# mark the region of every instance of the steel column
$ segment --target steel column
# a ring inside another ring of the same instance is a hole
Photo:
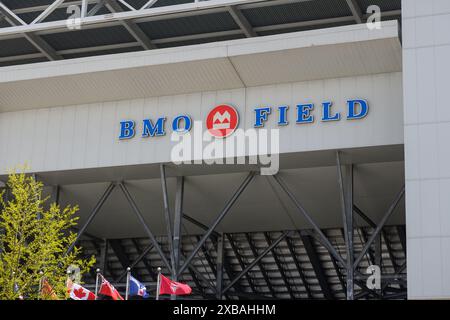
[[[99,267],[102,272],[102,273],[106,275],[107,260],[108,256],[107,254],[108,250],[108,240],[104,238],[102,247],[100,249],[100,263]]]
[[[59,185],[55,185],[53,188],[52,195],[52,200],[55,204],[59,205],[60,193],[60,187]]]
[[[168,195],[167,186],[166,173],[164,164],[160,164],[160,171],[162,191],[163,196],[164,214],[166,226],[167,237],[169,246],[172,269],[175,265],[175,263],[173,245],[172,226],[170,210],[169,205],[169,199]]]
[[[216,297],[218,300],[222,300],[223,275],[223,270],[224,248],[224,236],[222,233],[221,235],[218,239],[217,244],[217,257],[216,278]]]
[[[101,197],[91,213],[85,223],[79,231],[77,236],[74,242],[70,245],[65,254],[66,255],[70,253],[73,249],[78,241],[84,233],[87,228],[100,210],[105,202],[108,198],[114,189],[116,185],[114,183],[110,183],[110,184],[107,188],[104,193]]]
[[[186,268],[200,249],[204,243],[227,214],[233,205],[248,185],[253,179],[255,175],[255,172],[250,172],[240,186],[236,191],[232,197],[227,203],[221,212],[216,218],[212,225],[199,242],[194,249],[191,254],[186,260],[182,266],[178,271],[179,276]]]
[[[336,151],[336,157],[337,167],[342,209],[342,214],[344,229],[344,235],[346,246],[346,292],[347,300],[354,300],[354,270],[353,266],[354,260],[354,244],[353,237],[354,239],[353,216],[353,165],[346,165],[342,168],[339,151]]]
[[[254,261],[238,274],[222,292],[222,294],[229,290],[230,288],[246,274],[263,258],[275,247],[285,238],[290,235],[291,231],[287,231],[283,233],[269,246],[269,247],[264,250],[264,252],[254,259]]]
[[[134,200],[126,187],[123,183],[120,183],[119,185],[127,200],[132,208],[134,213],[135,213],[150,239],[161,258],[165,266],[170,270],[172,270],[172,269],[160,246],[155,237],[148,226],[143,217]]]
[[[173,248],[174,264],[172,267],[172,274],[173,280],[177,281],[178,274],[178,270],[180,263],[181,234],[181,227],[183,211],[184,184],[184,177],[177,177],[177,186],[175,204],[174,228],[173,231]]]

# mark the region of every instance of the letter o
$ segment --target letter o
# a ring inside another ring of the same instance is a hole
[[[186,115],[182,115],[175,117],[172,123],[172,128],[174,132],[183,133],[185,133],[190,131],[192,126],[192,122],[190,117]],[[184,121],[184,128],[180,128],[180,123],[183,119]]]

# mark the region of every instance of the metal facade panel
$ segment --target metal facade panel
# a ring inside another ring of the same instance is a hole
[[[345,0],[324,0],[320,1],[307,1],[295,3],[242,10],[244,14],[252,25],[256,27],[279,24],[322,19],[346,16],[350,16],[351,14]]]
[[[280,129],[280,138],[285,141],[281,146],[280,152],[284,153],[403,144],[403,131],[401,127],[403,113],[400,107],[402,103],[401,86],[401,72],[377,75],[282,84],[231,90],[210,91],[180,95],[98,103],[65,107],[48,108],[39,110],[39,116],[58,111],[64,114],[75,108],[76,114],[73,123],[78,132],[63,142],[74,146],[69,162],[56,161],[62,152],[59,143],[48,141],[65,133],[61,121],[55,118],[51,130],[57,130],[52,136],[42,135],[34,135],[40,142],[49,145],[42,150],[36,149],[30,161],[34,171],[53,171],[57,162],[57,169],[62,170],[169,162],[171,148],[175,142],[170,142],[170,135],[147,140],[137,137],[128,141],[118,141],[119,120],[134,119],[139,124],[145,116],[155,118],[166,115],[168,132],[171,119],[180,114],[189,114],[194,120],[203,120],[208,111],[215,105],[226,102],[234,104],[241,116],[241,129],[253,128],[254,108],[261,105],[292,105],[290,118],[295,117],[295,104],[310,100],[319,105],[325,100],[331,99],[335,105],[335,110],[345,113],[346,99],[362,97],[368,100],[371,106],[370,116],[359,122],[352,122],[350,126],[345,119],[330,125],[321,125],[320,120],[313,125],[300,126],[293,123]],[[94,92],[101,92],[105,86],[114,91],[127,90],[134,94],[139,90],[145,91],[150,90],[161,91],[161,87],[139,87],[138,82],[128,86],[119,83],[115,84],[114,80],[99,83],[94,80],[84,83],[74,78],[70,85],[54,83],[55,95],[61,90],[66,98],[69,90],[71,99],[77,99],[79,94],[88,88]],[[147,77],[158,77],[160,85],[171,78],[170,83],[186,90],[194,88],[189,86],[191,73],[202,74],[203,70],[199,65],[191,64],[184,74],[177,68],[171,72],[152,73],[139,69]],[[26,138],[21,131],[7,132],[0,145],[8,150],[0,160],[0,166],[3,171],[18,162],[14,150],[20,150],[20,141]],[[227,84],[235,84],[239,87],[239,79],[235,78],[228,65],[218,62],[210,67],[215,67],[214,73],[206,72],[201,85],[223,86]],[[6,121],[8,127],[12,123],[33,115],[34,110],[29,111],[1,113],[0,118]],[[43,91],[41,87],[33,86],[33,92],[23,89],[20,95],[30,98]],[[276,118],[272,117],[266,124],[266,128],[277,128]],[[39,131],[40,122],[32,121]],[[41,96],[41,100],[44,106],[46,96]],[[296,139],[292,137],[309,137],[304,139]],[[174,77],[178,77],[178,82],[173,82]],[[381,125],[386,130],[378,130]]]
[[[174,37],[179,36],[215,32],[238,29],[240,29],[228,13],[224,12],[222,13],[206,14],[195,16],[164,20],[155,21],[138,24],[151,39],[157,39]]]

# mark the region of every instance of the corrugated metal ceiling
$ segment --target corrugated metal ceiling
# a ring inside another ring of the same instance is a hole
[[[257,35],[262,36],[290,32],[332,27],[355,23],[346,0],[276,1],[270,3],[243,5],[241,11]],[[137,25],[150,40],[156,40],[154,46],[163,48],[242,38],[246,35],[227,10],[224,8],[210,13],[203,11],[194,12],[181,17],[168,15],[146,19],[139,19]],[[142,46],[136,45],[139,41],[129,33],[122,22],[116,22],[105,25],[100,24],[93,26],[85,27],[81,30],[69,31],[62,29],[38,33],[60,56],[66,59],[82,56],[89,56],[89,48],[93,55],[106,54],[136,50],[144,50]],[[16,39],[0,39],[0,65],[9,65],[19,63],[30,58],[22,55],[32,54],[45,56],[38,49],[22,38]],[[27,9],[37,6],[48,5],[55,0],[3,0],[4,5],[17,12],[19,17],[28,23],[32,21],[43,11],[44,7],[40,8],[33,12]],[[369,5],[379,5],[383,12],[390,11],[382,20],[399,19],[399,11],[401,7],[401,0],[356,0],[363,14]],[[67,19],[67,5],[73,1],[66,0],[61,7],[48,16],[45,22]],[[152,7],[159,7],[193,2],[193,0],[158,0]],[[136,8],[141,8],[148,0],[127,0],[129,4]],[[103,15],[111,12],[104,6],[96,15]],[[10,26],[4,19],[0,19],[0,29]],[[89,10],[95,6],[95,0],[90,0]],[[129,10],[121,4],[123,11]],[[109,48],[101,48],[106,45],[113,46]]]

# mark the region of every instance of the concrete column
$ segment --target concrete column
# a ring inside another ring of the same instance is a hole
[[[431,299],[450,298],[450,149],[449,145],[450,135],[450,109],[449,100],[450,84],[449,80],[450,70],[450,0],[402,0],[402,7],[404,114],[406,197],[407,259],[408,285],[408,297],[412,299],[431,298]]]

